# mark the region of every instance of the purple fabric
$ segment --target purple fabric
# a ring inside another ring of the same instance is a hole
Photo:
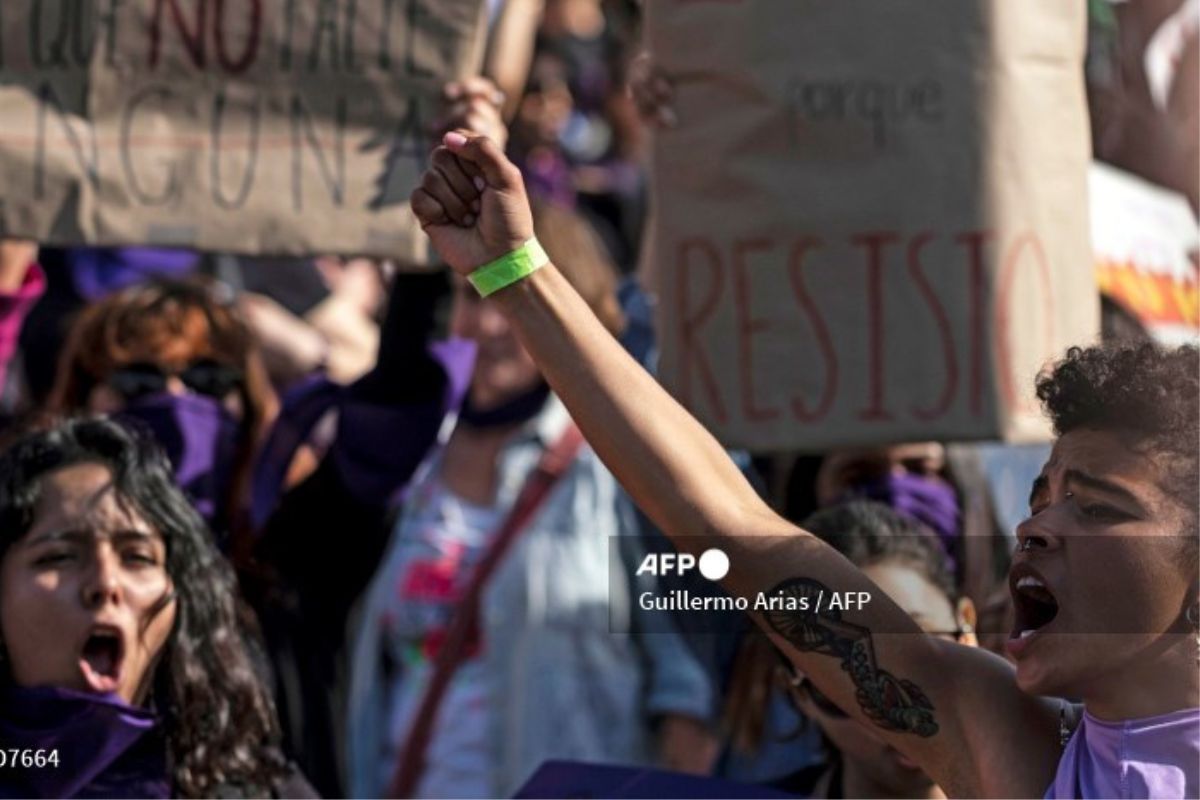
[[[475,345],[467,340],[453,339],[429,345],[429,352],[442,368],[448,380],[441,404],[390,406],[354,401],[349,391],[321,376],[312,377],[289,391],[255,468],[251,514],[254,530],[261,531],[278,503],[292,458],[324,414],[336,405],[340,411],[337,438],[330,453],[348,489],[361,501],[378,505],[393,498],[433,444],[446,414],[460,408],[466,395],[474,365]]]
[[[0,690],[0,743],[6,750],[17,749],[58,753],[58,766],[0,769],[0,796],[64,798],[85,797],[123,797],[166,798],[172,795],[164,743],[156,730],[157,718],[148,711],[128,705],[116,695],[88,694],[50,687],[28,688],[9,686]]]
[[[476,353],[475,343],[465,340],[453,339],[432,344],[429,349],[446,374],[447,380],[442,403],[397,407],[351,402],[345,403],[341,409],[337,437],[331,453],[346,485],[361,502],[376,505],[389,503],[403,490],[402,480],[411,476],[434,445],[446,415],[460,408],[468,390]]]
[[[237,451],[238,423],[218,399],[194,394],[181,395],[160,394],[134,402],[117,416],[124,421],[134,421],[150,431],[170,458],[177,482],[189,497],[197,510],[210,524],[221,520],[225,511],[224,504],[229,491]]]
[[[76,290],[83,299],[92,301],[127,287],[155,277],[180,278],[191,272],[199,262],[199,256],[193,251],[134,247],[136,248],[77,248],[70,251],[66,259],[71,267]]]
[[[20,288],[13,292],[0,292],[0,393],[4,388],[8,365],[17,349],[22,325],[30,310],[45,291],[46,281],[44,273],[37,263],[31,265]]]
[[[1081,723],[1068,744],[1060,761],[1054,782],[1047,791],[1045,798],[1200,798],[1200,709],[1193,708],[1154,717],[1116,722],[1098,720],[1085,712]]]
[[[251,496],[251,523],[253,531],[261,531],[275,508],[282,492],[288,470],[299,447],[306,442],[320,419],[332,408],[340,402],[345,392],[344,387],[331,381],[322,373],[316,373],[304,379],[287,390],[281,400],[281,410],[259,455],[255,467]]]
[[[530,196],[542,199],[553,205],[569,209],[575,208],[577,199],[569,164],[561,152],[547,148],[538,148],[526,156],[519,165]]]
[[[956,542],[961,532],[961,512],[956,492],[953,487],[940,479],[904,473],[887,477],[866,483],[851,490],[851,497],[860,497],[884,503],[898,512],[931,528],[937,535],[945,553],[951,557],[951,566],[954,567],[952,556],[956,548]]]

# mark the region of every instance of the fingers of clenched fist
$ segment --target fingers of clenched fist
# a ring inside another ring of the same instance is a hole
[[[447,218],[457,224],[467,226],[472,225],[481,208],[481,187],[475,185],[473,178],[479,175],[470,165],[457,157],[443,146],[433,152],[430,166],[422,182],[422,188],[439,202]]]
[[[412,199],[413,209],[423,226],[453,223],[464,227],[473,226],[482,210],[482,195],[488,187],[505,193],[522,188],[520,201],[525,201],[519,171],[503,154],[495,143],[486,137],[459,132],[451,132],[444,137],[445,145],[434,150],[430,165]]]
[[[458,271],[468,271],[517,249],[533,236],[532,217],[520,172],[505,156],[499,146],[488,138],[466,130],[449,132],[431,156],[429,167],[411,198],[411,206],[421,225],[444,260]]]

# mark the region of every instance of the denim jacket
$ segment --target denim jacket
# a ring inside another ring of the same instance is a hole
[[[593,451],[586,445],[510,549],[483,591],[484,672],[490,681],[493,796],[509,796],[545,759],[556,758],[643,764],[652,758],[651,722],[656,716],[673,713],[709,720],[714,698],[708,675],[680,636],[672,633],[622,634],[611,630],[636,630],[638,609],[633,577],[639,552],[635,508]],[[390,601],[397,535],[406,522],[402,516],[393,532],[393,541],[365,596],[365,606],[356,629],[347,722],[347,786],[351,796],[378,797],[388,788],[378,785],[387,716],[380,619]],[[552,395],[545,408],[508,441],[499,458],[498,506],[505,515],[544,451],[554,443],[570,419],[563,405]],[[624,561],[624,575],[613,580],[610,598],[610,537],[625,535],[618,548]],[[414,480],[414,492],[437,477],[442,455],[437,451]]]

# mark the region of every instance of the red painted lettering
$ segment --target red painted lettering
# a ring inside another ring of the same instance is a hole
[[[753,338],[770,327],[768,319],[753,316],[747,270],[747,255],[757,252],[762,253],[774,248],[769,241],[757,239],[735,242],[733,251],[735,309],[737,313],[737,327],[739,351],[740,394],[743,414],[746,419],[752,421],[766,421],[779,417],[781,412],[776,408],[765,408],[758,405],[754,392]]]
[[[678,308],[678,330],[680,385],[681,402],[690,408],[694,408],[691,401],[693,359],[700,373],[700,378],[716,418],[722,423],[728,422],[728,417],[712,367],[702,343],[697,338],[697,331],[711,319],[717,307],[722,291],[721,258],[715,246],[709,241],[699,238],[680,241],[677,251],[676,287]],[[688,313],[691,306],[689,287],[696,283],[692,278],[693,268],[704,262],[708,263],[708,271],[711,276],[708,293],[694,314]],[[700,255],[700,259],[694,260],[690,257],[691,252]]]
[[[930,232],[922,232],[912,239],[908,248],[908,272],[931,310],[936,322],[942,346],[942,352],[946,377],[937,403],[929,408],[913,407],[912,412],[916,418],[927,421],[935,420],[943,416],[951,406],[956,396],[958,384],[958,372],[957,355],[950,322],[945,309],[921,267],[920,254],[924,248],[935,236]]]
[[[802,422],[814,422],[824,418],[830,409],[837,393],[839,373],[838,359],[827,325],[817,306],[809,294],[803,280],[804,258],[809,251],[823,246],[823,242],[814,236],[800,239],[793,247],[789,259],[789,276],[794,294],[800,306],[806,314],[824,363],[824,374],[821,393],[815,407],[810,411],[802,399],[793,397],[791,404],[794,416]]]
[[[171,16],[193,63],[197,68],[204,69],[206,60],[205,45],[207,8],[207,0],[195,0],[194,22],[190,28],[187,23],[184,12],[179,8],[179,0],[155,0],[150,31],[150,45],[149,64],[151,68],[157,67],[160,59],[164,6],[169,8]]]
[[[899,237],[895,232],[868,232],[853,236],[851,240],[854,244],[864,246],[867,252],[868,358],[869,406],[858,413],[859,418],[865,420],[891,420],[892,416],[885,406],[884,390],[885,386],[884,344],[885,324],[882,291],[883,251],[886,245],[895,243]]]
[[[970,369],[968,391],[968,404],[972,415],[979,416],[983,410],[984,375],[986,370],[984,345],[988,334],[985,291],[984,245],[993,237],[991,231],[970,231],[956,237],[957,242],[966,246],[968,251],[970,292],[968,303],[968,324],[970,340]]]
[[[237,58],[231,57],[226,37],[225,0],[215,0],[214,17],[214,34],[217,59],[223,69],[232,74],[244,72],[256,60],[261,36],[262,0],[239,0],[233,5],[246,9],[248,20],[241,53]]]
[[[996,322],[997,371],[1005,409],[1032,414],[1035,410],[1028,398],[1021,398],[1016,388],[1016,380],[1013,374],[1014,366],[1008,344],[1009,338],[1012,333],[1011,306],[1014,281],[1020,264],[1029,262],[1035,267],[1042,286],[1042,318],[1045,329],[1044,352],[1048,354],[1053,352],[1055,340],[1054,329],[1054,310],[1055,306],[1050,272],[1043,246],[1036,234],[1029,232],[1017,237],[1007,248],[1000,269],[1000,286],[997,294],[994,315]],[[1033,258],[1021,258],[1027,250]]]

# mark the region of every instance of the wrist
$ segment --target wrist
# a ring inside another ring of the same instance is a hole
[[[488,297],[512,285],[523,281],[550,262],[546,252],[534,236],[527,240],[507,253],[473,270],[466,277],[481,297]]]

